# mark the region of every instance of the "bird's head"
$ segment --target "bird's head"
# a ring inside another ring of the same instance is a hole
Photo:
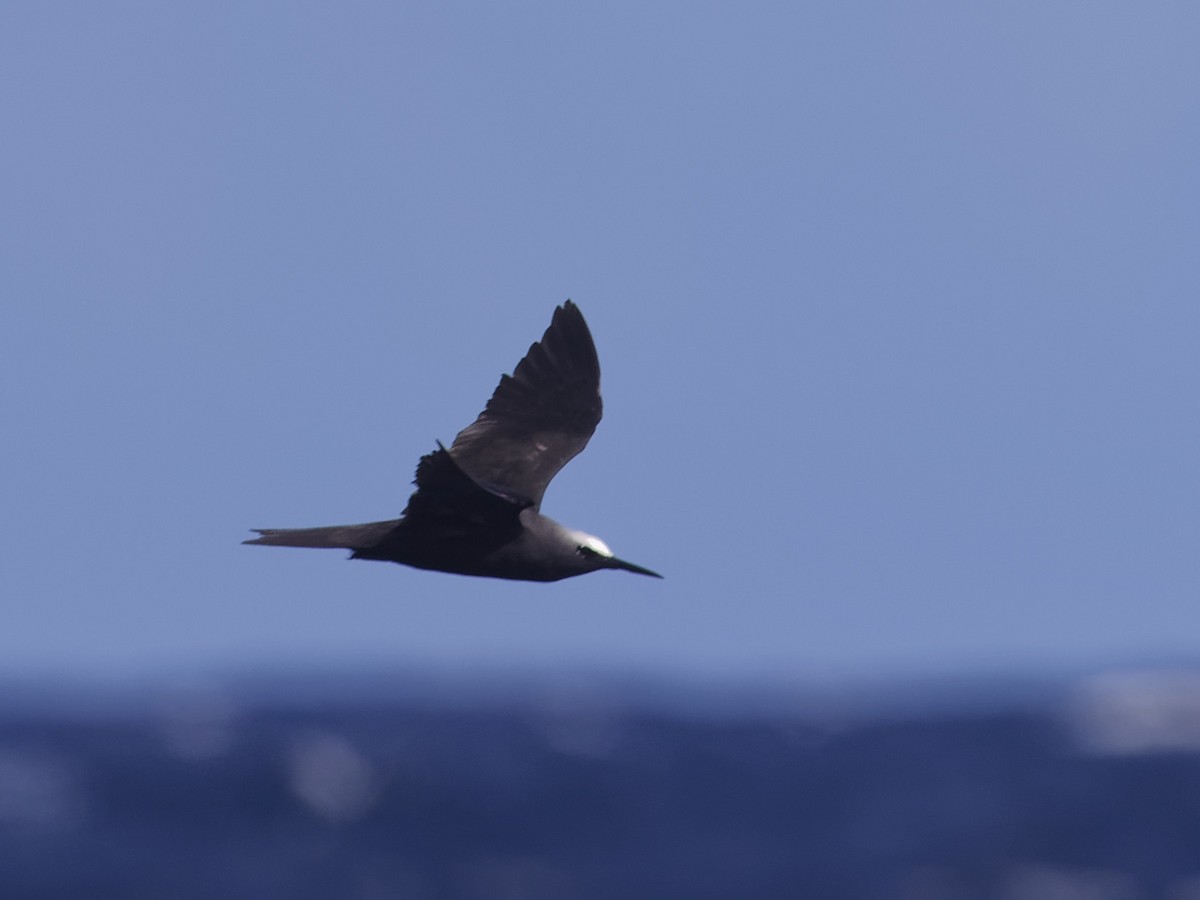
[[[568,534],[575,546],[575,552],[580,559],[584,561],[589,570],[610,569],[620,569],[657,578],[663,578],[660,574],[648,569],[617,558],[605,542],[597,537],[583,532],[571,530]]]

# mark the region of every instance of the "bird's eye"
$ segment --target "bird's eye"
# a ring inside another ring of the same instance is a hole
[[[597,556],[597,551],[586,545],[579,545],[577,548],[577,553],[585,558]]]

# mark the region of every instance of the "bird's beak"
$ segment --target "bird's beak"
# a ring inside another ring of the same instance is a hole
[[[651,570],[617,558],[613,557],[609,559],[609,567],[620,569],[643,575],[661,579],[664,577]]]

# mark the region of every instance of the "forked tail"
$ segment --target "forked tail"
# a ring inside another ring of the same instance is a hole
[[[253,529],[260,537],[246,540],[243,544],[317,548],[339,548],[355,550],[373,547],[397,526],[400,519],[356,525],[332,526],[298,529]]]

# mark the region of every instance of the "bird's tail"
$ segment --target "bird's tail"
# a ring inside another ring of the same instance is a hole
[[[391,520],[364,524],[296,529],[253,529],[260,537],[243,541],[244,544],[315,548],[341,548],[354,550],[373,547],[397,526],[401,520]]]

